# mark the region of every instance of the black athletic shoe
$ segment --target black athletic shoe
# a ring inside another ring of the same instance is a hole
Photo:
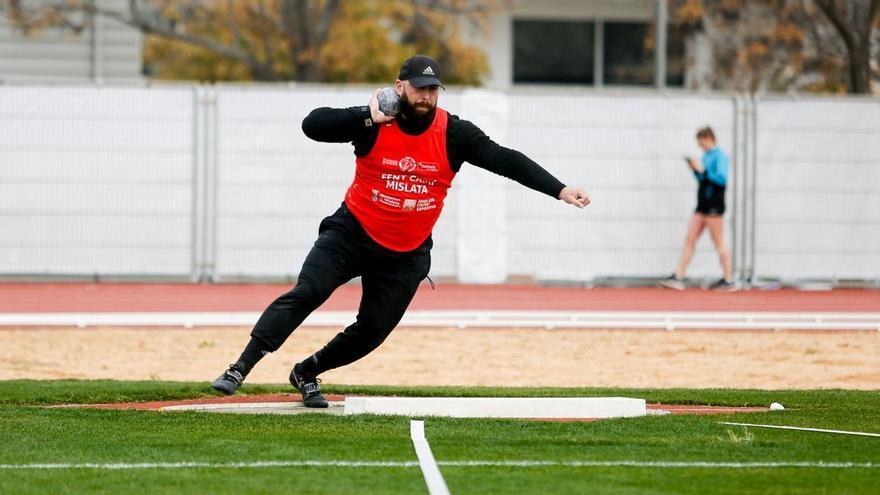
[[[244,381],[244,376],[236,364],[231,364],[227,370],[216,379],[211,384],[214,389],[228,395],[234,394]]]
[[[312,408],[326,408],[330,405],[320,392],[319,380],[315,377],[301,374],[301,364],[297,363],[291,371],[289,376],[289,380],[293,387],[297,389],[302,395],[304,407]]]
[[[710,290],[725,292],[730,292],[735,291],[738,289],[735,282],[726,280],[725,278],[720,279],[709,287]]]
[[[679,278],[674,274],[670,276],[659,281],[660,286],[680,291],[685,289],[686,285],[683,279]]]

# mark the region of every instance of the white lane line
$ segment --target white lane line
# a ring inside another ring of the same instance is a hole
[[[435,311],[416,310],[407,312],[398,326],[468,328],[495,327],[556,328],[683,329],[689,328],[734,330],[739,329],[870,330],[880,330],[880,312],[673,312],[651,311],[555,311],[533,310],[439,310]],[[72,312],[68,313],[0,313],[0,326],[73,326],[84,328],[95,326],[182,326],[188,328],[203,326],[252,326],[261,315],[257,312]],[[315,311],[304,321],[305,326],[343,326],[349,324],[355,316],[353,311]]]
[[[719,422],[719,424],[765,428],[791,430],[805,431],[841,434],[874,437],[880,437],[880,433],[858,432],[854,431],[836,430],[800,427],[776,425],[757,424],[730,422]]]
[[[410,425],[411,438],[417,455],[419,467],[420,467],[428,489],[429,495],[451,495],[445,481],[440,471],[424,433],[424,421],[418,420],[411,420]]]
[[[456,467],[623,467],[648,468],[708,468],[731,469],[764,468],[816,468],[833,469],[866,468],[873,469],[880,468],[880,463],[835,462],[815,461],[744,462],[686,461],[642,461],[626,460],[592,461],[492,460],[463,460],[461,461],[438,461],[437,466]],[[112,463],[41,463],[19,464],[0,464],[0,470],[98,469],[103,470],[164,469],[199,468],[215,468],[219,469],[238,468],[311,467],[389,468],[407,468],[420,467],[420,463],[415,461],[257,461],[229,463],[203,462]]]

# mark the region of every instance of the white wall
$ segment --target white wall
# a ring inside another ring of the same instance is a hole
[[[674,271],[685,235],[686,223],[696,205],[696,182],[683,160],[683,155],[700,156],[693,137],[697,128],[709,124],[715,128],[720,146],[733,154],[733,100],[729,98],[570,95],[549,93],[519,92],[511,96],[510,143],[542,164],[569,185],[584,185],[591,194],[594,204],[582,211],[512,185],[508,186],[508,224],[511,271],[545,278],[586,280],[604,276],[661,276]],[[720,275],[718,263],[708,238],[702,238],[688,274],[695,276]],[[737,177],[731,176],[730,189]]]
[[[221,278],[295,276],[316,236],[319,221],[337,208],[352,177],[355,162],[351,144],[317,144],[302,136],[301,119],[314,107],[359,105],[367,101],[373,87],[306,85],[137,88],[133,87],[0,86],[0,274],[173,275],[184,277],[203,272]],[[728,236],[747,243],[748,220],[742,217],[734,233],[733,189],[741,185],[742,145],[734,145],[734,98],[675,94],[520,89],[505,93],[452,90],[442,95],[441,105],[482,127],[501,144],[521,150],[570,185],[585,185],[594,199],[590,208],[579,210],[466,163],[456,179],[435,232],[433,276],[457,276],[470,281],[496,281],[518,274],[544,279],[586,280],[608,276],[663,276],[673,270],[695,202],[696,183],[681,160],[684,154],[700,155],[693,138],[695,129],[708,123],[716,129],[720,143],[736,164],[728,191]],[[755,273],[760,277],[880,279],[880,102],[870,99],[839,98],[758,100]],[[690,276],[717,276],[720,271],[708,238],[701,240]],[[740,117],[738,142],[747,141]]]
[[[789,279],[880,278],[880,99],[807,99],[765,99],[758,103],[757,175],[755,268],[757,276]]]
[[[0,87],[0,274],[189,274],[191,266],[192,210],[192,142],[193,112],[192,89],[164,89],[68,87]]]

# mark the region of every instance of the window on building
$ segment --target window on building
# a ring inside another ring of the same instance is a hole
[[[590,22],[515,20],[513,34],[514,45],[513,52],[513,83],[591,84],[594,82],[594,24]]]
[[[618,22],[605,21],[604,26],[604,58],[603,63],[604,83],[611,85],[654,85],[654,62],[653,39],[649,32],[648,23]]]
[[[683,87],[686,62],[685,55],[685,35],[683,29],[670,24],[668,28],[667,37],[667,68],[666,85],[674,87]]]

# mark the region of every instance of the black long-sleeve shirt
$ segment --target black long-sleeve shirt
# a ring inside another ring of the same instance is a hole
[[[453,171],[458,172],[465,161],[494,173],[516,181],[525,186],[558,199],[560,192],[566,186],[538,164],[520,152],[498,145],[472,123],[450,113],[447,128],[447,155]],[[373,124],[368,106],[337,109],[324,107],[313,110],[303,121],[302,129],[307,136],[315,141],[340,143],[352,142],[356,156],[366,156],[372,148],[377,138],[380,126]],[[397,122],[402,131],[411,135],[418,135],[427,130],[431,123],[430,119],[409,120],[398,117]]]

